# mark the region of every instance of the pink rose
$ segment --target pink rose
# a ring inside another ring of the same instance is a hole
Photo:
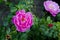
[[[15,16],[13,16],[12,21],[15,25],[16,26],[16,30],[21,32],[25,32],[30,29],[30,28],[33,24],[33,16],[31,12],[25,12],[25,10],[20,10],[18,11],[17,11]]]
[[[55,17],[58,13],[59,12],[60,12],[59,6],[56,2],[50,1],[45,1],[44,4],[45,9],[51,13],[53,17],[54,16]]]

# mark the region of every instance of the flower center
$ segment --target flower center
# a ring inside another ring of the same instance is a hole
[[[25,18],[23,16],[21,20],[24,21],[25,21]]]
[[[54,8],[54,7],[51,3],[49,6],[50,9]]]

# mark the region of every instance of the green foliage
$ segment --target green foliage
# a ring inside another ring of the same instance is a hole
[[[57,15],[57,20],[60,21],[60,14]]]
[[[52,21],[49,15],[47,18],[47,22],[48,24],[52,23]]]
[[[58,30],[60,31],[60,22],[57,22],[56,25]]]

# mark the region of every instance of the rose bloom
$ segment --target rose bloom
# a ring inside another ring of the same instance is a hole
[[[21,10],[17,11],[15,16],[13,16],[12,21],[15,25],[16,26],[16,30],[21,32],[25,32],[30,29],[33,24],[33,16],[31,12],[25,12],[25,10]]]
[[[59,12],[60,12],[59,6],[56,2],[50,1],[46,1],[44,2],[44,6],[47,12],[48,10],[52,15],[53,16],[55,17],[58,13]]]
[[[48,24],[49,27],[53,27],[53,24]]]

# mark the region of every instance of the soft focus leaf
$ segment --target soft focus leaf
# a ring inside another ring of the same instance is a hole
[[[47,22],[48,24],[52,23],[52,21],[49,15],[47,18]]]

